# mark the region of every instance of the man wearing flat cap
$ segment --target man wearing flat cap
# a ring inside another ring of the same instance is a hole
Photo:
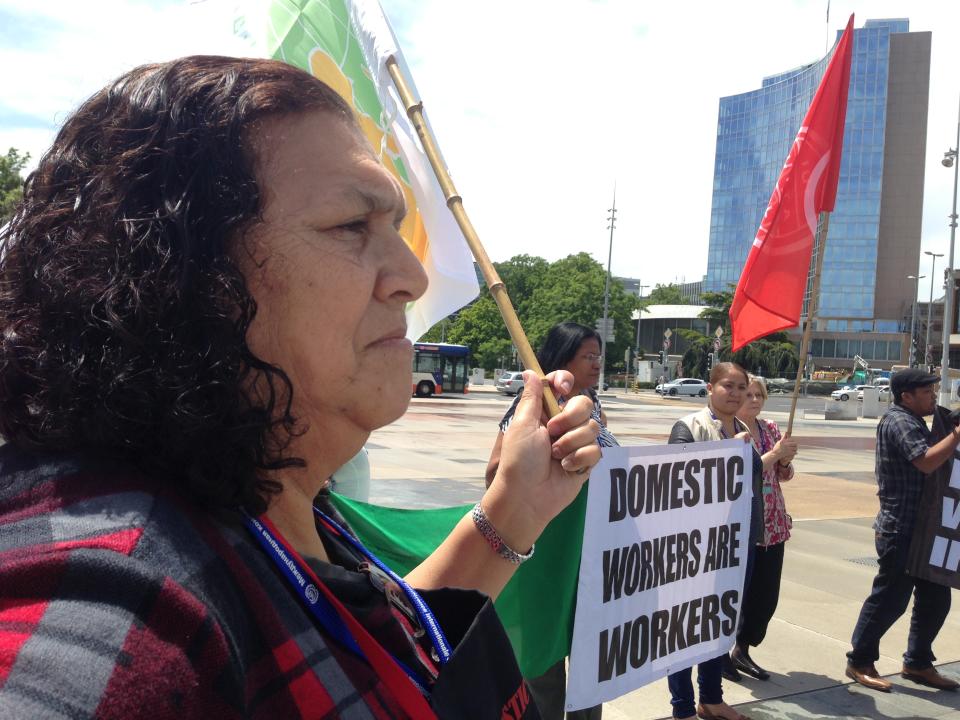
[[[906,610],[911,594],[915,593],[910,630],[901,675],[911,681],[945,690],[956,690],[960,685],[939,673],[933,664],[932,644],[950,611],[950,587],[908,575],[906,571],[908,555],[924,482],[931,473],[950,459],[960,440],[960,428],[955,427],[946,437],[934,444],[924,417],[935,413],[938,376],[911,367],[895,373],[890,381],[894,402],[878,424],[876,448],[876,471],[880,509],[874,525],[879,568],[869,596],[864,603],[852,637],[852,649],[847,655],[846,675],[865,687],[889,692],[893,684],[879,676],[874,665],[879,656],[879,644],[883,635]]]

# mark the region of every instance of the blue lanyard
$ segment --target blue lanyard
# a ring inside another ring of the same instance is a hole
[[[708,404],[708,409],[710,413],[712,420],[716,422],[720,422],[719,430],[720,434],[723,439],[729,439],[724,429],[722,424],[717,417],[712,409]],[[734,417],[734,428],[736,428],[737,419]]]
[[[760,453],[761,457],[767,453],[767,445],[768,445],[766,433],[763,428],[760,424],[759,417],[755,421],[758,431],[760,435]]]
[[[450,644],[430,608],[422,598],[414,589],[359,542],[355,537],[348,533],[331,518],[314,506],[314,512],[330,529],[336,533],[356,551],[361,554],[383,572],[401,588],[407,598],[416,610],[420,624],[429,637],[441,664],[447,663],[452,655]]]
[[[269,557],[282,573],[303,603],[324,630],[343,647],[356,655],[369,661],[341,617],[337,610],[326,597],[311,581],[312,572],[304,568],[296,557],[287,552],[267,526],[245,512],[243,521]],[[391,654],[392,658],[425,697],[429,693],[419,676],[401,661]],[[350,537],[345,533],[341,530],[342,537]],[[368,552],[364,549],[365,556],[371,557]],[[450,658],[448,653],[443,662]],[[431,619],[436,623],[431,612]],[[426,607],[421,598],[421,603]]]

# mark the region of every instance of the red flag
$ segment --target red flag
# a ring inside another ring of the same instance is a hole
[[[851,15],[788,155],[743,269],[730,310],[733,352],[759,337],[798,325],[807,281],[818,215],[821,211],[832,211],[835,203],[841,158],[852,53],[854,15]]]

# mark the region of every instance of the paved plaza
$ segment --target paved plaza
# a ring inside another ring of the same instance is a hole
[[[873,471],[875,420],[825,421],[808,411],[807,418],[795,421],[794,434],[800,446],[795,479],[784,486],[787,507],[794,520],[793,536],[787,545],[779,607],[763,644],[751,655],[773,675],[766,683],[747,678],[741,684],[724,682],[725,699],[755,720],[825,718],[960,718],[960,694],[939,692],[900,679],[899,673],[908,627],[908,616],[902,617],[884,639],[877,669],[896,683],[892,694],[876,693],[853,684],[843,675],[850,635],[862,602],[868,592],[876,567],[871,524],[877,509]],[[437,507],[476,502],[483,490],[483,474],[499,421],[510,400],[480,386],[466,396],[415,400],[402,420],[373,434],[368,445],[373,478],[371,502],[399,507]],[[647,393],[627,396],[612,394],[602,396],[610,427],[622,444],[665,443],[672,423],[699,405]],[[665,679],[604,705],[605,720],[641,720],[670,717],[669,696]],[[942,672],[960,679],[960,614],[952,612],[935,646]],[[764,413],[785,427],[785,413]]]

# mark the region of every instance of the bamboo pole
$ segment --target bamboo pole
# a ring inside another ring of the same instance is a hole
[[[524,332],[503,283],[488,256],[463,206],[462,199],[456,189],[447,169],[441,159],[438,147],[428,128],[423,115],[423,103],[414,97],[395,58],[391,56],[386,61],[386,67],[398,91],[408,117],[416,130],[446,200],[448,208],[453,215],[463,234],[502,316],[513,343],[525,367],[534,371],[542,378],[544,373]],[[559,414],[560,408],[552,392],[543,392],[544,402],[549,418]]]
[[[801,342],[798,370],[792,397],[786,434],[791,436],[797,403],[809,346],[812,327],[816,314],[819,297],[820,283],[825,252],[829,223],[830,212],[821,212],[817,229],[816,244],[817,255],[810,298],[808,304],[807,318]]]

